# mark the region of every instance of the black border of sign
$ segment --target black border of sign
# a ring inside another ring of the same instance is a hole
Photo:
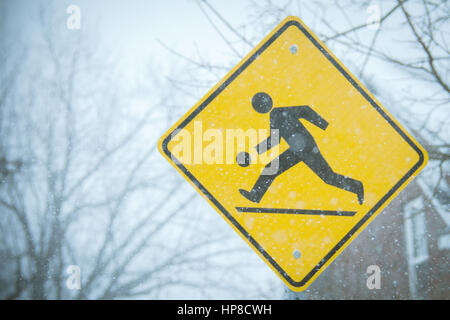
[[[196,109],[175,129],[163,140],[162,147],[164,151],[169,158],[174,159],[171,153],[168,149],[168,144],[174,133],[183,128],[192,120],[235,79],[244,70],[269,46],[290,26],[297,26],[305,35],[339,71],[361,94],[403,138],[419,155],[419,160],[381,199],[335,246],[301,281],[294,281],[233,217],[183,165],[178,160],[176,164],[182,171],[208,198],[229,220],[288,282],[295,287],[301,287],[307,283],[317,272],[361,227],[387,200],[424,162],[424,155],[420,149],[396,124],[367,93],[341,66],[315,38],[298,22],[294,20],[289,20],[278,30],[253,54],[232,74]]]

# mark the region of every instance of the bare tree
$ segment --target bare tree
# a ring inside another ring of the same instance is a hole
[[[437,176],[434,180],[434,197],[449,197],[440,188],[442,180],[449,180],[448,164],[450,147],[448,141],[450,92],[449,85],[450,58],[448,45],[449,15],[449,1],[418,0],[360,1],[347,0],[343,1],[304,1],[298,0],[276,1],[248,1],[248,17],[245,23],[239,26],[233,25],[216,7],[213,1],[197,0],[197,4],[204,17],[229,49],[230,61],[207,61],[200,54],[187,56],[168,48],[173,55],[188,63],[190,72],[185,72],[185,78],[171,83],[182,90],[194,85],[203,92],[221,77],[234,65],[286,16],[295,15],[303,19],[326,44],[349,68],[407,127],[427,150],[430,157],[430,162],[427,168],[428,175]],[[374,66],[386,66],[390,74],[384,77],[395,84],[395,91],[389,86],[380,84],[371,72]]]
[[[27,54],[14,61],[13,49],[4,40],[0,54],[6,58],[0,61],[1,152],[0,157],[1,182],[0,189],[0,297],[8,299],[25,298],[44,299],[78,298],[161,297],[166,290],[185,288],[207,296],[211,290],[243,294],[243,286],[222,279],[238,266],[248,267],[246,259],[236,259],[242,247],[225,241],[229,234],[211,227],[193,201],[195,192],[186,186],[157,153],[156,142],[162,128],[167,128],[173,97],[173,87],[161,88],[154,83],[142,85],[145,90],[125,87],[119,80],[120,76],[113,68],[113,60],[106,59],[103,51],[91,44],[97,40],[84,33],[71,33],[63,28],[65,19],[54,19],[51,9],[41,8],[36,26],[41,36],[34,42],[18,46],[14,49]],[[66,284],[70,276],[67,267],[77,265],[81,271],[81,287],[75,291]],[[242,270],[230,277],[243,278]]]
[[[277,282],[268,287],[246,274],[255,262],[244,244],[225,225],[218,222],[219,216],[202,214],[204,207],[194,200],[194,193],[156,153],[156,139],[187,106],[186,101],[195,102],[277,24],[288,15],[299,15],[383,103],[397,107],[393,111],[426,147],[432,161],[430,167],[438,170],[440,179],[448,178],[448,115],[449,95],[448,2],[428,0],[356,1],[249,1],[247,22],[237,27],[209,0],[197,0],[197,7],[228,48],[230,58],[226,61],[205,60],[199,49],[195,55],[184,55],[163,44],[176,60],[184,64],[184,70],[177,70],[164,81],[152,74],[153,81],[137,89],[125,86],[113,67],[114,59],[107,59],[93,43],[99,39],[85,33],[64,30],[65,21],[51,19],[51,9],[41,9],[36,29],[41,31],[33,43],[9,41],[5,31],[1,38],[0,59],[0,298],[79,298],[162,297],[169,292],[185,290],[204,298],[219,292],[233,292],[233,296],[273,298]],[[391,77],[408,77],[398,80],[400,90],[392,94],[371,75],[371,65],[388,65],[397,72]],[[66,285],[68,265],[81,267],[81,289],[71,291]],[[377,5],[380,10],[377,29],[367,23],[367,7]],[[6,15],[10,7],[0,11]]]
[[[181,57],[194,66],[205,71],[220,70],[233,65],[278,23],[288,15],[296,15],[305,19],[319,36],[350,68],[382,102],[396,107],[392,111],[415,135],[426,148],[432,161],[430,167],[437,168],[442,179],[447,175],[446,168],[449,157],[448,130],[449,126],[448,107],[450,100],[449,82],[450,59],[448,43],[449,5],[448,1],[416,0],[368,1],[302,1],[298,0],[278,1],[249,1],[249,17],[246,23],[240,27],[231,25],[208,0],[198,0],[197,4],[208,21],[236,57],[230,64],[205,62],[199,57]],[[368,71],[368,66],[380,63],[390,65],[398,71],[398,75],[404,74],[407,78],[397,80],[402,91],[390,92],[374,81]],[[194,75],[183,83],[200,83]],[[371,12],[374,6],[378,14],[369,19]],[[438,190],[439,180],[434,189]],[[252,33],[247,30],[257,30]]]

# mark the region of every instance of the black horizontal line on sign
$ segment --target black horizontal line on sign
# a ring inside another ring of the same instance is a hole
[[[294,209],[272,208],[263,208],[241,207],[236,207],[238,212],[259,213],[264,213],[287,214],[293,214],[314,215],[318,215],[341,216],[354,216],[356,213],[356,211],[344,211],[322,210],[316,210]]]

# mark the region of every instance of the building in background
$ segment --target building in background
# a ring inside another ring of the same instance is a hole
[[[317,279],[304,294],[297,296],[298,298],[313,299],[448,299],[450,295],[450,271],[449,267],[450,251],[450,174],[438,175],[429,170],[425,170],[367,227]],[[367,282],[371,274],[367,268],[372,265],[380,267],[380,289],[368,289]]]

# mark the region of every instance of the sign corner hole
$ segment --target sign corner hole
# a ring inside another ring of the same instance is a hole
[[[289,49],[292,54],[296,54],[298,50],[298,46],[295,44],[294,44],[290,46]]]

